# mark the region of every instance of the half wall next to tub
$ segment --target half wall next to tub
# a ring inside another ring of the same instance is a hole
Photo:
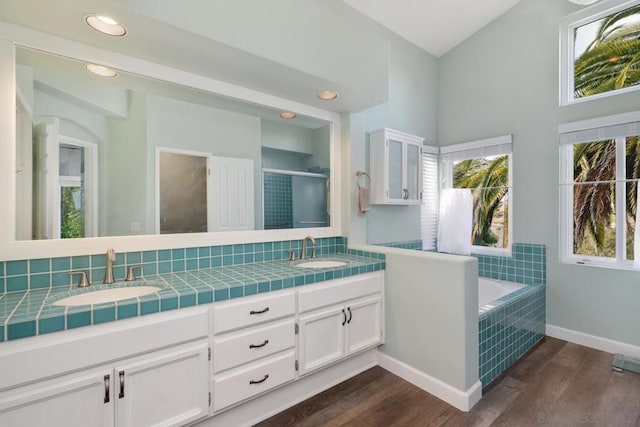
[[[479,381],[478,364],[479,351],[478,340],[478,305],[477,262],[476,258],[410,250],[366,245],[363,249],[384,252],[386,260],[385,283],[385,305],[386,343],[381,349],[380,365],[461,410],[467,411],[481,398],[481,385]]]

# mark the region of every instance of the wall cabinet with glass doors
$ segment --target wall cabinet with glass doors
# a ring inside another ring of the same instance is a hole
[[[422,195],[422,186],[421,171],[423,138],[387,128],[369,133],[370,152],[371,204],[417,205],[421,203]]]

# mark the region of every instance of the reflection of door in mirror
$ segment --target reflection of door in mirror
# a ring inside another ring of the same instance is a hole
[[[98,152],[96,144],[65,136],[59,134],[59,120],[53,116],[35,126],[34,161],[34,238],[43,239],[97,237],[97,176]]]
[[[27,101],[19,88],[17,88],[16,99],[16,240],[30,240],[32,237],[32,127],[32,113]]]
[[[204,232],[208,232],[207,184],[208,154],[187,153],[170,150],[160,149],[158,162],[159,204],[158,232],[162,234]]]
[[[299,176],[292,176],[292,210],[293,224],[294,228],[325,227],[329,225],[327,210],[327,177]]]

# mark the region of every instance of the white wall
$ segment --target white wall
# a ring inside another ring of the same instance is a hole
[[[567,107],[559,107],[558,96],[559,54],[558,49],[559,19],[579,8],[566,1],[548,0],[522,0],[516,6],[442,58],[440,66],[440,92],[438,138],[442,146],[470,140],[513,133],[514,236],[512,241],[545,244],[547,248],[547,322],[553,325],[635,345],[640,345],[640,309],[640,274],[636,272],[563,264],[559,263],[558,124],[571,121],[636,110],[640,109],[640,92],[585,102]]]

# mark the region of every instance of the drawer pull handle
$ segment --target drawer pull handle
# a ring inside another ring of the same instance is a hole
[[[251,385],[258,384],[265,382],[269,377],[269,375],[267,374],[265,374],[264,378],[260,380],[254,381],[256,380],[250,380],[249,384]]]
[[[119,383],[120,381],[119,399],[121,399],[125,397],[124,391],[125,383],[125,371],[123,370],[121,371],[119,371]]]
[[[344,309],[342,309],[342,313],[343,317],[342,326],[346,325],[347,319],[346,313]]]
[[[257,311],[253,310],[250,311],[250,315],[262,314],[267,312],[269,311],[269,307],[267,307],[262,310]]]
[[[105,395],[104,396],[104,403],[109,403],[110,401],[110,375],[105,375],[104,378]]]
[[[265,340],[262,344],[254,345],[255,344],[250,344],[249,347],[250,349],[261,348],[268,344],[269,342],[269,340]]]
[[[347,309],[349,313],[349,317],[347,321],[347,322],[349,325],[352,319],[352,312],[350,308],[351,307],[347,307]]]

